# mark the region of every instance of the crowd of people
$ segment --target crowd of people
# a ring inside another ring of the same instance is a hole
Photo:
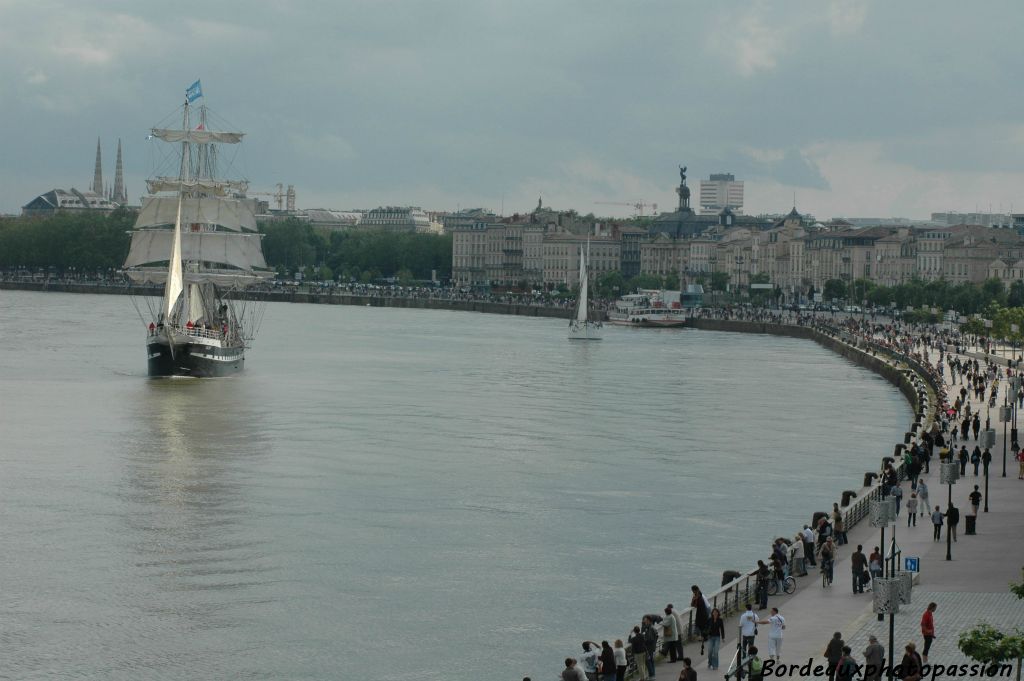
[[[931,518],[934,540],[941,540],[944,527],[948,538],[955,542],[961,515],[957,504],[931,505],[927,480],[934,462],[957,462],[962,477],[970,471],[977,480],[989,474],[993,456],[981,437],[991,426],[991,411],[1004,403],[1024,408],[1024,384],[1012,391],[1009,387],[1024,357],[1001,358],[987,353],[993,348],[989,338],[965,335],[956,330],[912,325],[889,319],[850,315],[838,318],[799,311],[765,310],[738,307],[698,310],[701,318],[812,326],[879,354],[891,353],[895,360],[912,363],[934,389],[935,416],[895,458],[888,458],[878,476],[881,496],[894,499],[897,516],[905,516],[907,528],[917,528],[917,519]],[[655,677],[654,657],[659,651],[671,662],[684,661],[680,681],[697,679],[692,658],[683,656],[683,642],[693,639],[700,641],[702,656],[707,650],[707,669],[719,670],[719,655],[725,631],[722,613],[708,602],[697,586],[692,586],[691,617],[684,618],[669,604],[662,615],[646,614],[624,641],[584,642],[584,656],[567,659],[562,681],[623,679],[631,659],[641,681]],[[767,559],[757,560],[755,595],[757,610],[766,611],[772,581],[781,595],[786,577],[807,575],[809,567],[819,567],[828,575],[824,583],[830,586],[833,567],[841,549],[849,544],[845,516],[838,503],[789,539],[776,538]],[[766,618],[757,613],[752,602],[739,617],[742,656],[754,679],[780,660],[785,620],[775,606]],[[859,660],[837,631],[823,651],[830,680],[847,681],[859,673],[866,679],[882,679],[886,649],[872,635]],[[901,679],[921,679],[935,635],[935,603],[930,603],[921,617],[921,651],[915,641],[905,643],[898,665]],[[885,558],[879,545],[866,555],[864,545],[858,545],[849,555],[852,595],[870,592],[872,580],[883,576]],[[769,628],[767,653],[763,658],[755,643],[758,624]],[[975,521],[983,498],[978,484],[966,495]],[[1015,441],[1009,448],[1019,465],[1019,477],[1024,480],[1024,452]],[[573,677],[569,671],[582,666],[582,677]]]

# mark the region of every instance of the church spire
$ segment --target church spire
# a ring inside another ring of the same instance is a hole
[[[102,196],[103,194],[103,185],[102,172],[101,155],[100,140],[98,136],[97,141],[96,156],[94,174],[94,179],[91,187],[91,191],[96,194]]]
[[[127,203],[127,198],[123,180],[123,169],[122,158],[121,141],[119,138],[117,149],[115,175],[112,193],[112,201],[119,204],[123,205]]]

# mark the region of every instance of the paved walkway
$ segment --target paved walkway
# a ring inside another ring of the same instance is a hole
[[[894,661],[898,664],[906,643],[913,640],[921,651],[920,618],[930,600],[939,604],[935,614],[936,636],[929,659],[932,664],[970,663],[957,649],[958,633],[984,620],[998,627],[1024,626],[1024,602],[1009,592],[1008,583],[1021,581],[1024,564],[1024,481],[1017,479],[1017,463],[1009,459],[1006,478],[1001,477],[1002,430],[998,428],[989,482],[989,513],[979,511],[976,536],[965,536],[966,519],[971,510],[967,496],[977,483],[984,492],[984,476],[973,477],[971,466],[952,490],[954,504],[961,512],[958,541],[952,544],[952,561],[946,561],[946,541],[935,542],[929,516],[920,517],[916,526],[908,528],[905,506],[895,526],[897,544],[903,555],[920,557],[920,583],[915,585],[911,604],[904,606],[895,618]],[[769,607],[778,607],[786,622],[782,663],[803,665],[811,658],[824,665],[823,649],[836,630],[852,646],[854,657],[862,662],[868,634],[874,633],[888,653],[888,619],[882,624],[872,612],[872,595],[853,595],[849,557],[860,543],[866,556],[879,543],[880,532],[864,520],[848,532],[850,544],[840,547],[832,586],[823,589],[819,572],[812,568],[807,577],[797,578],[797,590],[793,595],[769,598]],[[727,620],[727,640],[722,643],[719,672],[707,671],[706,657],[698,655],[699,644],[688,644],[684,651],[702,678],[723,675],[736,648],[736,618]],[[921,476],[928,483],[931,506],[947,507],[948,486],[939,484],[939,467],[933,464],[930,474]],[[664,664],[657,667],[658,678],[675,679],[682,664]],[[761,625],[756,642],[763,658],[767,653],[767,625]],[[905,499],[909,498],[909,484],[904,481]],[[886,531],[886,545],[891,539],[892,526]],[[767,555],[770,549],[766,541],[762,552]],[[771,613],[762,610],[764,619]]]

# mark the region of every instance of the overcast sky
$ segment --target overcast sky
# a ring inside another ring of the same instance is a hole
[[[819,217],[928,216],[931,211],[1024,210],[1024,128],[1019,81],[1024,53],[1019,44],[1024,8],[1020,0],[736,2],[545,0],[383,0],[191,2],[0,0],[0,154],[0,213],[15,213],[35,195],[55,187],[86,189],[91,182],[97,136],[102,138],[105,180],[112,183],[117,137],[123,140],[129,196],[136,203],[162,154],[145,134],[173,114],[189,84],[201,77],[207,106],[248,136],[233,166],[256,190],[271,191],[277,182],[296,185],[299,208],[370,208],[380,205],[414,205],[440,210],[481,206],[507,213],[531,210],[540,195],[548,206],[609,215],[631,215],[631,208],[594,204],[598,201],[657,203],[663,211],[674,205],[679,163],[688,165],[691,188],[711,172],[732,172],[746,182],[746,213],[785,212],[793,205]]]

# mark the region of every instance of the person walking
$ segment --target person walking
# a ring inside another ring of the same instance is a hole
[[[916,651],[915,643],[910,642],[905,647],[905,653],[899,666],[900,672],[900,677],[905,681],[918,681],[922,678],[923,664],[921,657]]]
[[[646,649],[645,656],[645,660],[648,677],[653,678],[655,675],[655,666],[654,657],[657,650],[658,638],[658,633],[652,616],[648,615],[643,619],[642,623],[641,632],[644,637]]]
[[[933,537],[933,541],[940,541],[944,515],[941,511],[939,506],[936,506],[934,511],[931,515],[934,530]]]
[[[783,636],[783,631],[785,628],[785,620],[779,612],[778,608],[773,607],[771,610],[771,616],[765,620],[759,620],[758,623],[770,625],[768,642],[768,658],[778,661],[780,660]]]
[[[973,451],[971,455],[970,461],[973,467],[973,473],[976,478],[979,473],[979,469],[981,461],[982,456],[980,447],[976,446]]]
[[[845,528],[843,521],[843,516],[841,511],[837,502],[834,501],[832,515],[832,524],[836,545],[843,545],[847,543]]]
[[[815,555],[815,548],[814,544],[815,532],[807,525],[805,525],[801,533],[805,559],[810,566],[816,566]]]
[[[917,488],[917,492],[920,503],[919,508],[922,516],[929,511],[928,487],[924,480],[919,480]]]
[[[876,635],[870,635],[868,645],[863,652],[864,660],[864,681],[881,681],[882,675],[884,668],[885,652],[884,648],[878,641]]]
[[[628,665],[626,653],[622,639],[616,639],[614,645],[615,675],[616,681],[624,681]]]
[[[835,632],[832,639],[828,643],[824,652],[824,657],[828,660],[827,672],[830,681],[835,681],[836,669],[842,657],[845,643],[840,632]]]
[[[973,491],[968,495],[974,516],[977,518],[982,496],[978,485],[974,485]]]
[[[597,670],[598,666],[600,646],[596,642],[590,641],[582,641],[583,654],[578,658],[578,662],[584,671],[587,681],[598,681]]]
[[[969,454],[966,446],[962,446],[959,452],[960,475],[965,477],[966,473],[966,467],[968,463],[969,459]]]
[[[900,512],[901,508],[901,503],[903,495],[903,491],[901,485],[897,483],[891,487],[891,494],[895,500],[895,505],[896,515],[898,516]]]
[[[1018,479],[1024,479],[1024,449],[1019,449],[1015,454],[1014,458],[1015,458],[1019,465]],[[1017,443],[1014,443],[1014,447],[1017,448]]]
[[[852,650],[850,646],[843,646],[842,651],[842,656],[837,665],[835,675],[836,681],[854,681],[858,672],[859,666],[852,655]]]
[[[665,617],[662,621],[664,645],[670,657],[670,662],[677,662],[682,656],[681,647],[679,641],[679,633],[678,620],[673,612],[671,604],[664,608]]]
[[[935,637],[934,613],[937,608],[936,602],[930,602],[922,616],[921,621],[921,630],[924,641],[924,647],[922,653],[923,661],[928,662],[928,654],[932,643]]]
[[[863,545],[857,545],[857,549],[851,556],[851,564],[853,591],[854,594],[860,594],[864,593],[865,577],[867,570],[867,559],[863,552]]]
[[[877,545],[869,557],[869,570],[871,578],[874,579],[881,578],[883,573],[883,557],[879,547]]]
[[[951,504],[945,514],[947,523],[947,531],[951,536],[953,541],[957,542],[957,528],[960,517],[959,509]]]
[[[987,446],[982,453],[982,460],[983,474],[987,476],[989,474],[989,470],[992,459],[992,454]]]
[[[756,632],[757,617],[753,610],[753,605],[747,602],[745,612],[739,617],[741,640],[741,649],[745,657],[748,650],[754,643]]]
[[[629,635],[628,639],[630,646],[630,650],[637,668],[639,681],[647,681],[648,677],[648,673],[646,661],[646,640],[641,630],[641,626],[634,626],[633,632]]]
[[[916,527],[916,523],[918,507],[918,500],[916,492],[912,492],[910,497],[907,501],[906,508],[907,506],[907,527],[914,526]]]
[[[691,592],[692,594],[690,606],[694,611],[694,625],[699,633],[701,640],[701,649],[700,654],[704,655],[705,641],[706,643],[708,623],[710,618],[710,604],[697,585],[691,585]]]
[[[725,635],[724,625],[724,621],[718,608],[713,608],[709,619],[708,630],[708,668],[711,670],[718,670],[719,666],[719,655],[721,643]]]
[[[564,661],[565,667],[561,673],[561,681],[586,681],[587,679],[582,669],[578,668],[576,658],[568,657]]]
[[[687,657],[682,659],[683,664],[676,681],[697,681],[697,675],[695,671],[692,667],[692,660]]]

